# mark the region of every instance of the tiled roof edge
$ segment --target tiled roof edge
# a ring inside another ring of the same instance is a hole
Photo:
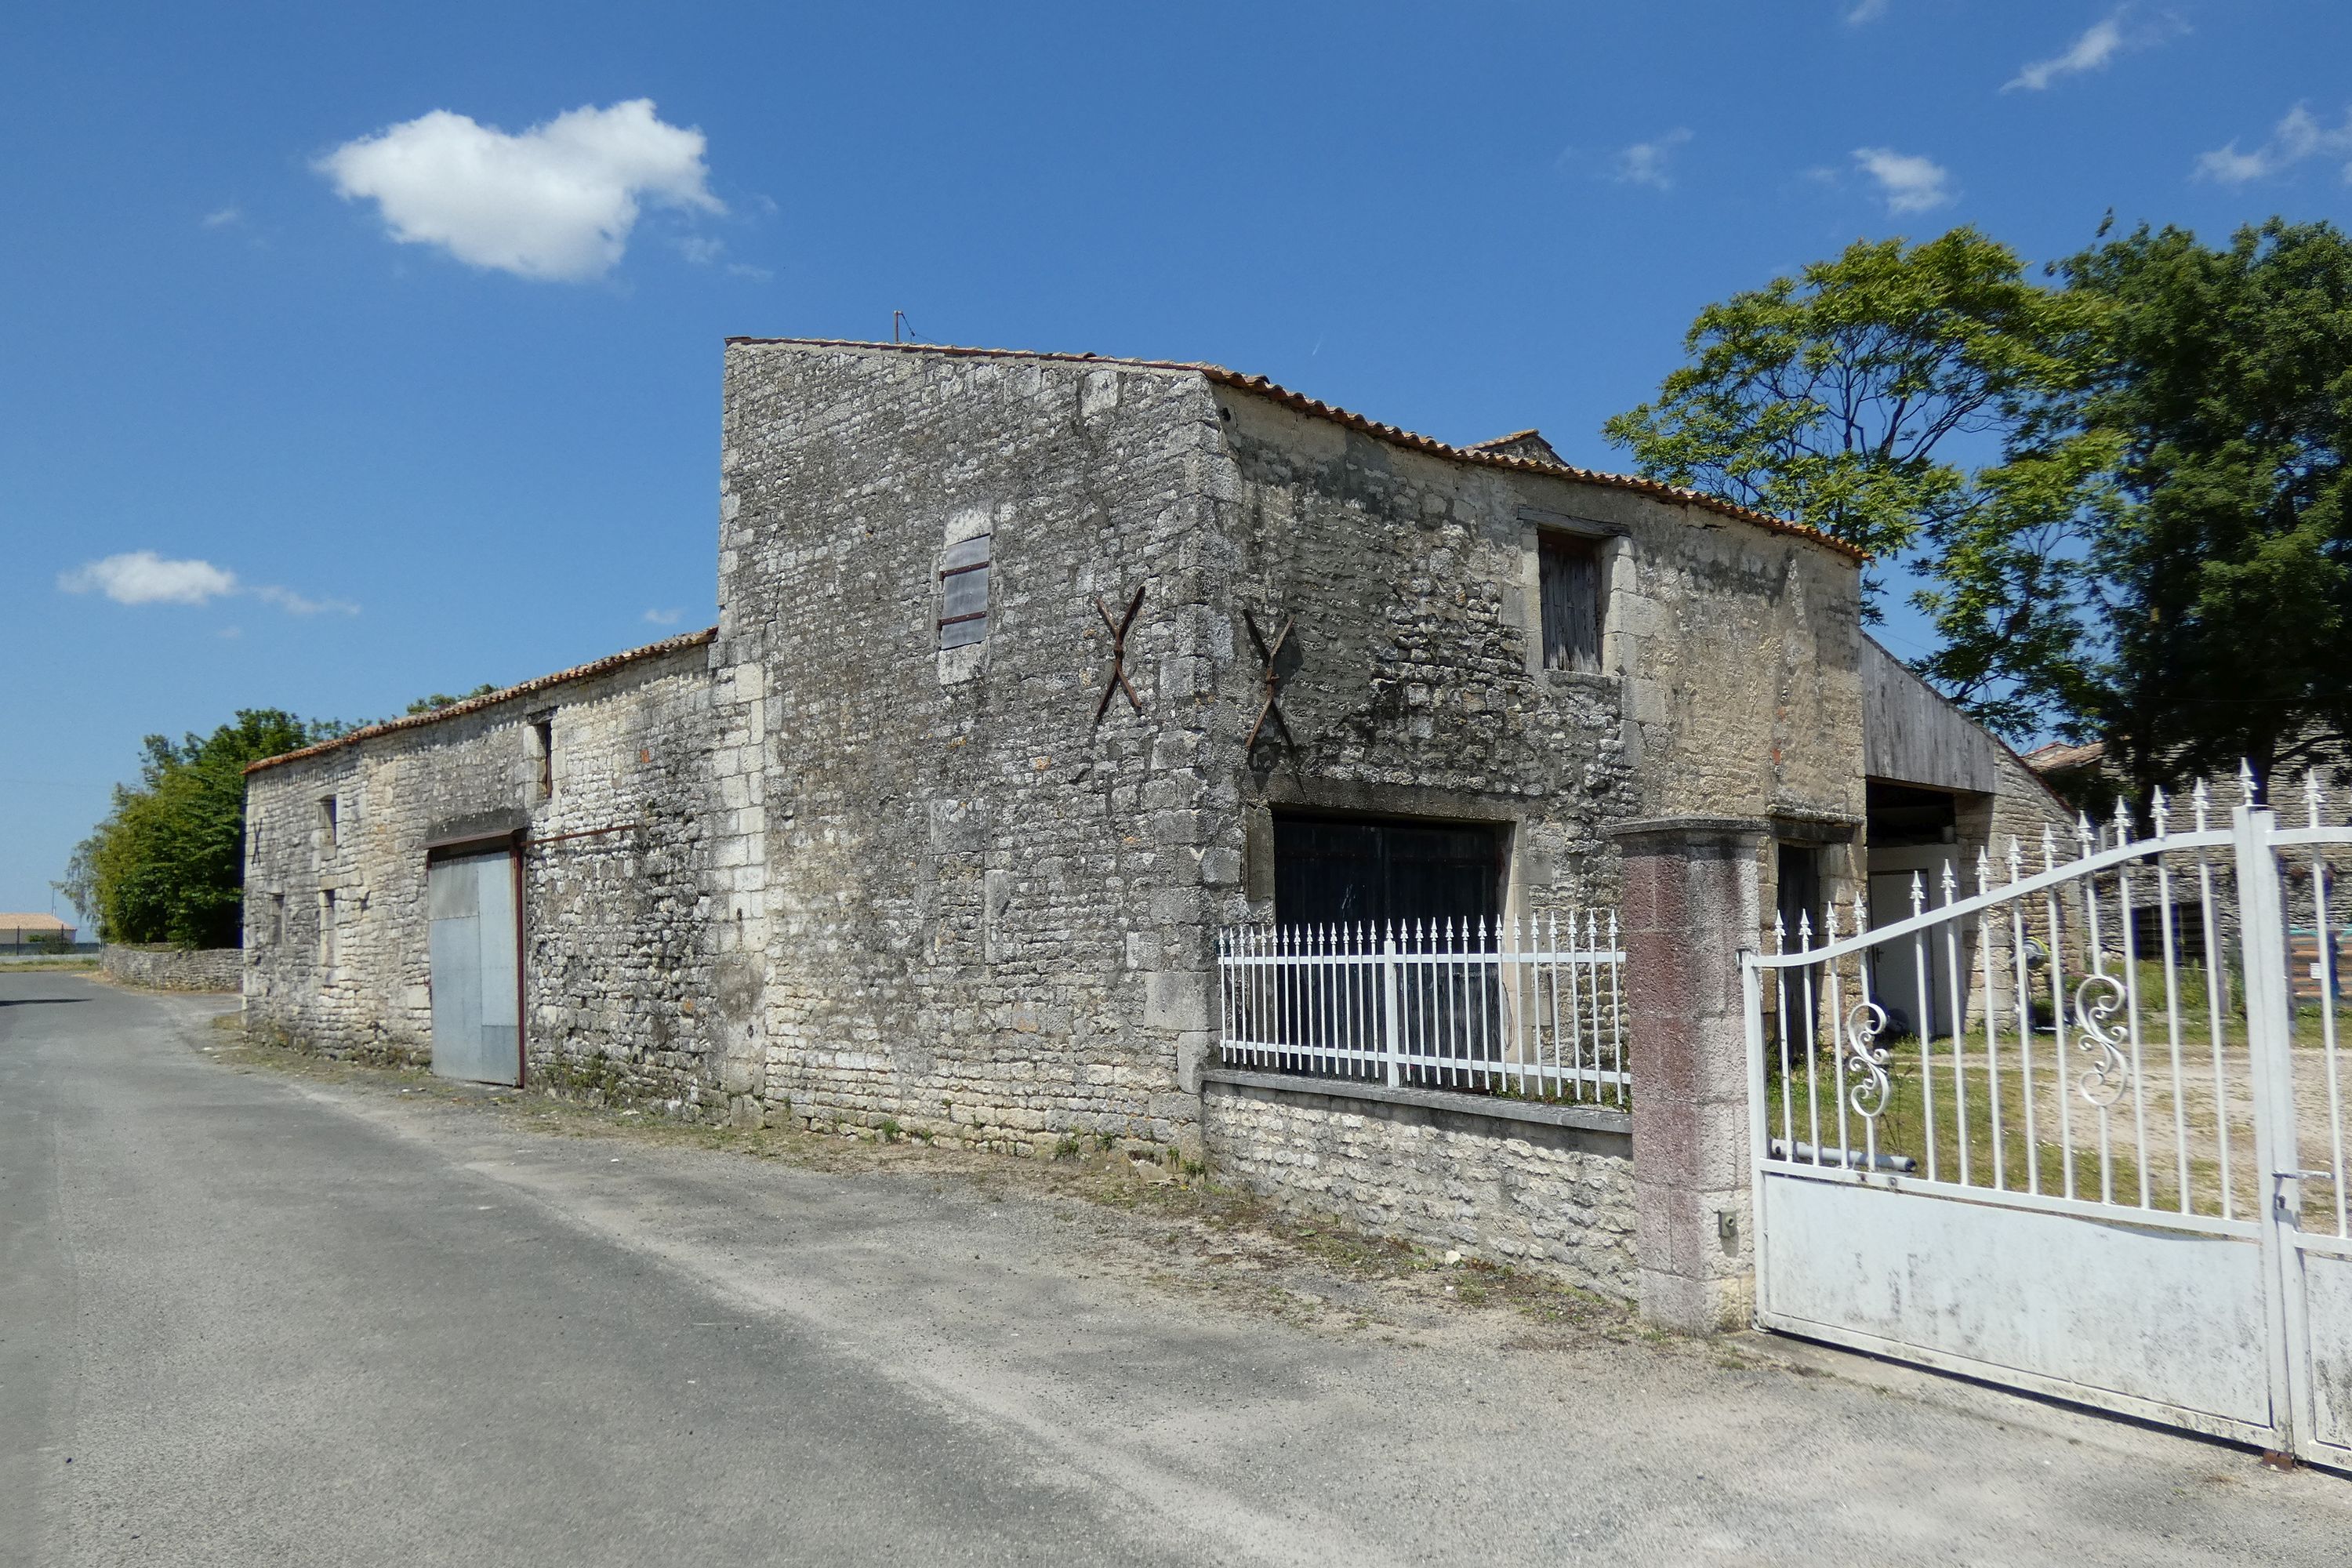
[[[563,684],[604,674],[639,661],[709,643],[716,635],[716,626],[624,652],[420,714],[404,716],[352,731],[339,737],[247,764],[243,772],[247,774],[312,757],[357,742],[476,712],[506,701],[541,692]]]
[[[1297,411],[1371,434],[1396,445],[1448,459],[1568,479],[1687,504],[1813,543],[1858,563],[1868,560],[1866,552],[1809,526],[1750,509],[1706,492],[1642,478],[1453,445],[1317,400],[1258,375],[1245,374],[1212,363],[1124,358],[1084,353],[807,338],[731,336],[723,340],[730,345],[893,351],[971,358],[1002,358],[1198,374],[1215,383],[1261,395]]]

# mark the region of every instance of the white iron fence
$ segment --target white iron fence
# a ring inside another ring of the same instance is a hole
[[[1615,914],[1584,910],[1503,922],[1425,921],[1231,929],[1219,938],[1222,1061],[1234,1068],[1622,1107],[1627,1099],[1621,967]]]
[[[2352,867],[2352,828],[2314,777],[2286,819],[2252,800],[2225,815],[2200,784],[2184,813],[2157,796],[2145,838],[2121,811],[2110,836],[2084,822],[2063,851],[2054,835],[1977,863],[1969,895],[1952,868],[1913,881],[1907,910],[1871,911],[1857,899],[1776,933],[1775,952],[1749,957],[1759,1322],[2345,1463],[2352,1455],[2352,1207],[2347,1201],[2347,939],[2336,879]]]

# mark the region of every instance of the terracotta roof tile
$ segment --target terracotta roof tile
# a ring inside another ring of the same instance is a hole
[[[604,674],[633,663],[709,642],[717,634],[714,626],[626,651],[419,714],[404,716],[348,732],[334,739],[249,763],[243,772],[247,774],[320,754],[376,737],[453,719],[570,682]]]
[[[1810,542],[1857,562],[1868,559],[1865,553],[1813,528],[1741,506],[1719,497],[1665,482],[1482,449],[1498,443],[1460,447],[1368,417],[1286,388],[1264,376],[1242,374],[1211,363],[1098,356],[1095,354],[806,338],[732,336],[725,340],[728,344],[893,351],[961,357],[1016,359],[1199,374],[1212,382],[1256,394],[1298,412],[1371,434],[1392,444],[1448,459],[1559,477],[1684,503]]]

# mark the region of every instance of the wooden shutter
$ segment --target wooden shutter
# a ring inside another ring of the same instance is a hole
[[[1545,668],[1596,673],[1601,670],[1601,637],[1602,616],[1600,541],[1548,531],[1540,536],[1541,607]]]

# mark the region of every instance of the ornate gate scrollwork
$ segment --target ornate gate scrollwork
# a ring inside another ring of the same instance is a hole
[[[2076,1087],[2085,1100],[2104,1110],[2116,1103],[2128,1085],[2131,1068],[2122,1047],[2128,1040],[2123,1026],[2106,1022],[2124,1007],[2128,994],[2121,979],[2105,973],[2095,973],[2083,979],[2075,992],[2074,1013],[2082,1038],[2077,1048],[2099,1053],[2100,1060],[2083,1074]],[[2103,994],[2094,1001],[2095,989]]]
[[[1847,1099],[1852,1110],[1864,1118],[1874,1121],[1885,1110],[1891,1093],[1888,1048],[1874,1043],[1889,1020],[1885,1007],[1866,999],[1851,1009],[1846,1021],[1845,1069],[1858,1080],[1849,1085]]]

